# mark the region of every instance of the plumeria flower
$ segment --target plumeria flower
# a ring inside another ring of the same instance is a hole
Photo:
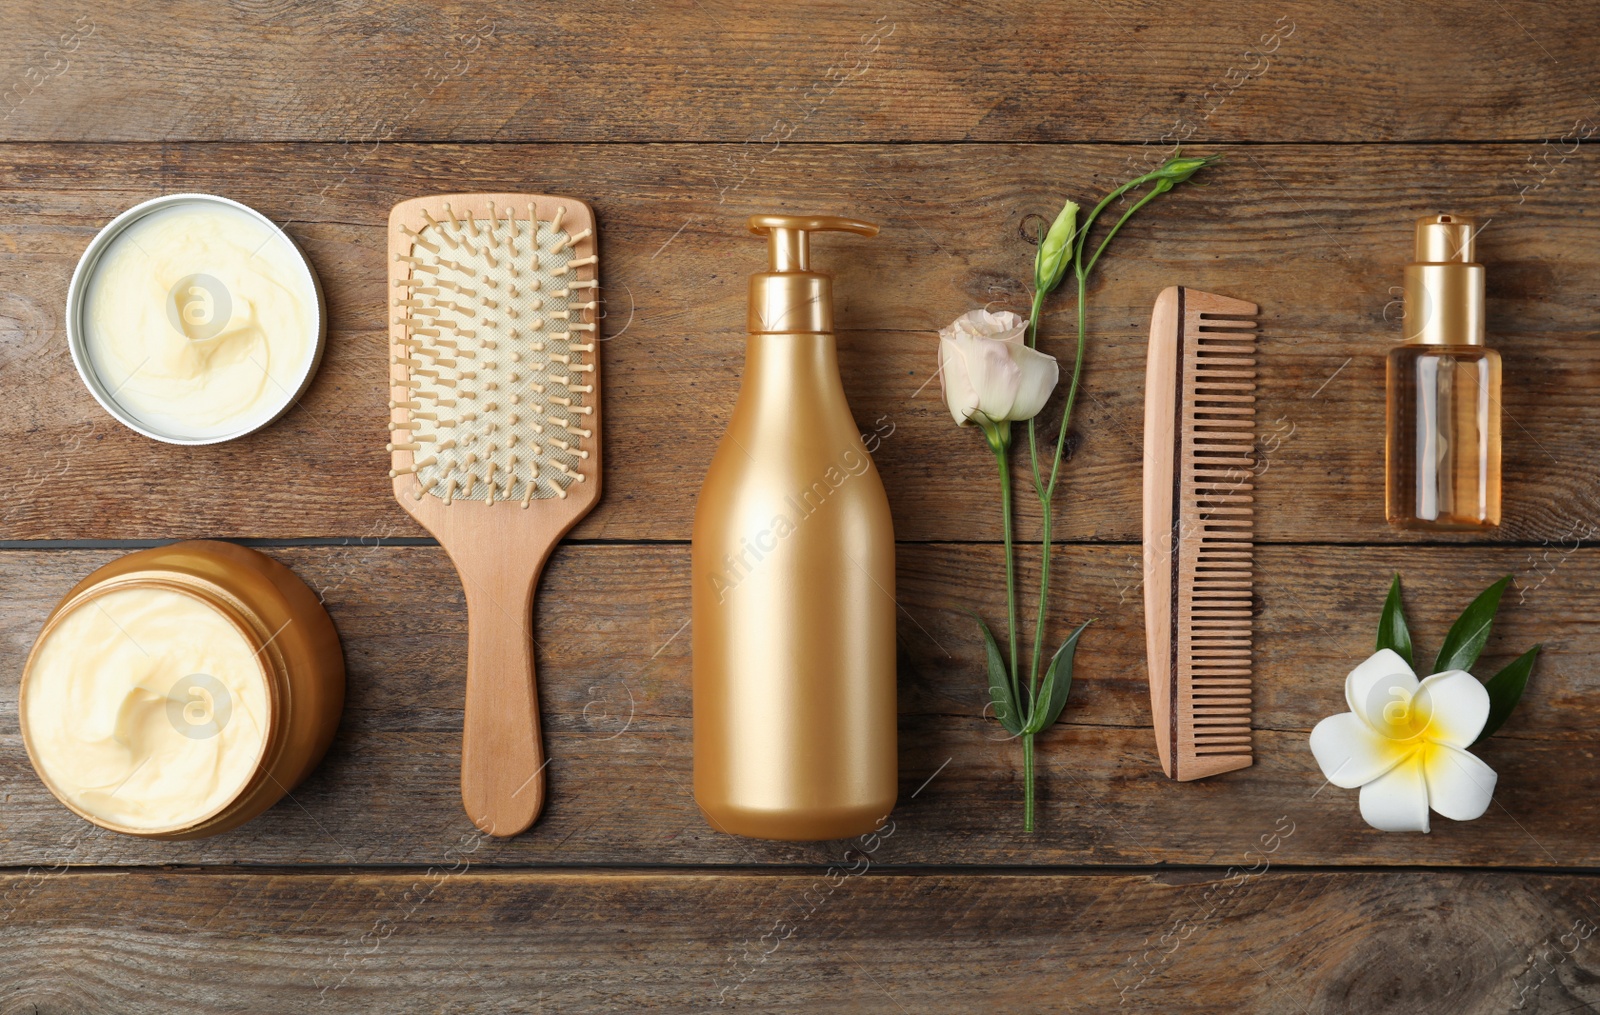
[[[1497,779],[1496,772],[1466,749],[1482,732],[1490,711],[1490,697],[1483,684],[1465,670],[1450,670],[1419,680],[1404,659],[1391,649],[1381,649],[1349,674],[1344,690],[1351,711],[1321,720],[1310,736],[1310,747],[1328,782],[1343,788],[1360,788],[1360,812],[1367,823],[1383,831],[1429,831],[1429,808],[1450,819],[1465,821],[1480,817],[1488,807]]]
[[[1025,345],[1026,319],[1010,311],[992,312],[980,309],[965,314],[940,332],[939,356],[941,388],[952,415],[958,424],[978,423],[993,442],[999,433],[1009,433],[1009,422],[1030,419],[1043,409],[1059,378],[1059,368],[1055,358]]]

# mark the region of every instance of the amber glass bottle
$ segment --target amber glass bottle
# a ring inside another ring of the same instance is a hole
[[[1501,520],[1501,356],[1484,345],[1484,267],[1474,261],[1475,221],[1463,215],[1432,215],[1417,220],[1415,262],[1406,266],[1404,279],[1405,341],[1389,353],[1387,365],[1387,439],[1386,512],[1389,523],[1406,528],[1478,530],[1496,527]]]

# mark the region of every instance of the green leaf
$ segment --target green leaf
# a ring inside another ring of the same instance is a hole
[[[1486,681],[1485,686],[1490,698],[1490,712],[1484,727],[1474,744],[1481,742],[1498,730],[1508,717],[1519,701],[1542,645],[1537,645]]]
[[[1489,587],[1472,602],[1451,627],[1431,673],[1438,673],[1456,669],[1469,670],[1478,658],[1488,639],[1491,627],[1502,593],[1513,578],[1510,574]]]
[[[973,616],[983,634],[985,643],[991,699],[994,705],[996,717],[1007,731],[1014,735],[1019,735],[1024,731],[1020,712],[1013,700],[1008,670],[997,643],[985,622],[974,611]]]
[[[1376,650],[1391,649],[1403,658],[1407,664],[1413,666],[1413,647],[1403,610],[1400,575],[1396,572],[1384,606],[1377,635]]]
[[[1080,636],[1093,620],[1083,623],[1066,639],[1052,659],[1033,705],[1029,721],[1022,731],[1026,733],[1038,733],[1052,725],[1063,711],[1071,685],[1075,647]]]

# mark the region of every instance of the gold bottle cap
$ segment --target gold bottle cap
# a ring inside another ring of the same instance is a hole
[[[869,237],[877,235],[879,227],[857,220],[831,216],[795,216],[770,214],[751,216],[748,222],[751,232],[769,238],[769,272],[751,274],[749,292],[748,331],[753,334],[797,334],[832,333],[831,276],[811,271],[809,264],[809,233],[823,230],[852,232]]]
[[[1485,266],[1474,262],[1476,223],[1472,217],[1449,214],[1421,216],[1415,224],[1415,260],[1404,269],[1405,342],[1434,345],[1483,345],[1485,341],[1484,310]]]

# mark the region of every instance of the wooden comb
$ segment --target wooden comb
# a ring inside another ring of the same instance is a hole
[[[592,211],[582,201],[552,196],[502,193],[437,196],[408,200],[393,207],[389,225],[391,469],[397,500],[446,549],[463,581],[468,615],[468,654],[461,778],[462,802],[475,825],[490,835],[511,836],[531,826],[543,806],[545,781],[532,640],[532,605],[538,578],[554,546],[598,501],[601,485],[596,246]]]
[[[1152,316],[1145,396],[1143,559],[1149,681],[1158,753],[1166,775],[1184,782],[1251,766],[1252,562],[1256,304],[1183,287],[1170,287],[1159,293]]]

